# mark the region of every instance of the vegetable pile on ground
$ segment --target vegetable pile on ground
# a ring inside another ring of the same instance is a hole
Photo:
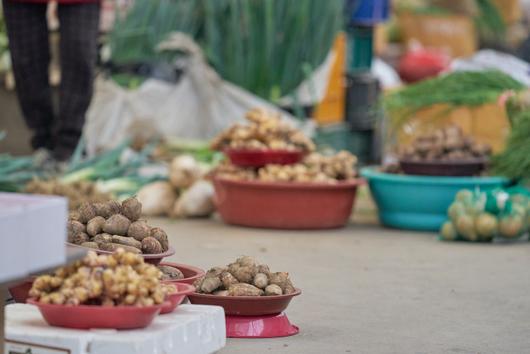
[[[46,180],[34,179],[27,184],[24,189],[24,193],[47,195],[52,195],[63,196],[67,198],[69,202],[69,210],[77,210],[84,202],[94,203],[105,202],[113,198],[110,193],[103,193],[99,191],[95,183],[88,181],[80,181],[67,184],[62,183],[55,179]]]
[[[427,134],[417,137],[410,146],[408,146],[401,150],[399,154],[401,160],[420,161],[463,161],[479,159],[484,159],[490,156],[491,152],[491,147],[487,144],[476,142],[473,137],[465,135],[459,126],[451,125],[444,128],[436,130],[431,134]]]
[[[296,291],[289,277],[289,273],[281,272],[272,273],[267,265],[263,264],[258,264],[252,257],[246,256],[242,256],[232,263],[225,267],[215,267],[209,270],[205,276],[195,282],[194,285],[198,293],[209,294],[221,296],[274,296],[291,294]]]
[[[327,156],[317,153],[308,154],[301,163],[290,165],[267,165],[258,169],[250,168],[244,168],[233,165],[229,161],[225,161],[214,170],[213,174],[218,177],[239,180],[256,180],[266,182],[314,182],[335,183],[342,181],[354,179],[357,175],[356,164],[358,159],[353,155],[346,151],[341,151],[334,155]]]
[[[169,181],[160,181],[145,185],[138,193],[137,197],[143,206],[143,214],[149,216],[160,216],[167,215],[173,217],[204,217],[209,216],[215,211],[213,200],[214,191],[211,183],[203,178],[209,171],[210,167],[200,162],[192,156],[186,154],[175,157],[172,161],[169,167]]]
[[[142,256],[120,250],[112,255],[98,255],[94,252],[90,252],[83,260],[76,262],[72,265],[60,268],[51,275],[44,275],[37,278],[34,282],[29,294],[31,298],[43,303],[49,304],[117,306],[121,305],[136,306],[150,306],[162,304],[171,290],[163,286],[160,282],[161,273],[155,266],[144,263]]]
[[[441,240],[461,240],[475,242],[490,242],[497,237],[505,239],[517,239],[526,234],[530,223],[530,193],[521,187],[515,190],[506,192],[501,190],[486,192],[463,190],[457,193],[455,200],[448,209],[449,222],[444,223],[440,231]]]
[[[250,123],[246,125],[236,124],[216,137],[211,144],[212,149],[222,151],[226,149],[251,150],[282,150],[310,152],[315,150],[315,146],[313,142],[300,131],[296,129],[287,122],[282,120],[279,114],[261,109],[253,109],[246,114],[246,118]]]
[[[161,228],[149,226],[144,220],[140,220],[143,205],[135,198],[130,198],[120,203],[113,200],[103,203],[92,203],[84,202],[77,211],[71,213],[68,222],[68,242],[85,247],[114,252],[121,248],[136,254],[159,254],[165,252],[170,248],[167,235]]]

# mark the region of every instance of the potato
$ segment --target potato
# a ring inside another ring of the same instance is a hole
[[[93,219],[96,215],[95,209],[93,205],[92,204],[87,202],[83,202],[79,208],[78,210],[79,216],[79,221],[84,224],[86,224],[89,220]]]
[[[99,247],[97,243],[95,242],[85,242],[81,244],[81,246],[94,249],[99,249]]]
[[[101,216],[97,216],[88,221],[86,229],[87,229],[87,233],[91,236],[95,236],[103,231],[103,225],[105,224],[106,220]]]
[[[254,286],[258,287],[256,288],[265,289],[267,286],[269,281],[267,275],[262,273],[257,273],[254,277],[253,282]]]
[[[132,222],[127,232],[127,236],[132,237],[139,241],[141,241],[145,238],[149,236],[150,236],[151,228],[145,221],[139,220],[138,221]]]
[[[163,251],[164,252],[168,250],[169,246],[168,237],[165,231],[160,228],[156,227],[153,227],[150,232],[150,236],[154,238],[161,244]]]
[[[112,235],[105,233],[100,233],[93,237],[91,241],[99,244],[102,243],[112,243]]]
[[[82,232],[76,233],[78,234],[73,235],[73,237],[68,239],[68,242],[78,245],[80,245],[85,242],[88,242],[90,238],[89,237],[86,233]]]
[[[275,284],[269,284],[265,289],[265,295],[268,296],[278,296],[283,294],[281,287]]]
[[[137,254],[141,254],[140,250],[134,247],[113,243],[99,243],[98,245],[101,250],[115,252],[119,249],[123,249],[124,251],[133,253]]]
[[[145,237],[141,242],[141,248],[144,254],[159,254],[164,252],[162,247],[161,245],[155,238],[151,237]],[[139,241],[134,240],[138,243]]]
[[[142,242],[139,241],[131,237],[121,236],[117,235],[113,235],[112,238],[112,243],[115,243],[133,247],[140,249],[142,249]]]
[[[222,285],[224,289],[228,289],[231,285],[236,284],[239,282],[230,272],[226,272],[226,271],[220,275],[220,279],[222,283]]]
[[[127,232],[131,223],[131,221],[124,216],[119,214],[116,214],[107,219],[103,226],[103,231],[110,234],[123,236],[127,235]]]
[[[87,231],[85,225],[78,221],[73,220],[69,220],[67,223],[67,236],[69,241],[67,242],[73,242],[70,240],[73,240],[75,235],[79,233],[83,233]]]
[[[121,207],[121,213],[131,221],[135,221],[139,219],[141,215],[142,211],[142,205],[137,199],[133,197],[134,198],[129,198],[123,201]]]
[[[232,284],[228,290],[228,295],[231,296],[260,296],[264,294],[263,290],[260,289],[252,285],[243,283],[238,283],[240,284]]]

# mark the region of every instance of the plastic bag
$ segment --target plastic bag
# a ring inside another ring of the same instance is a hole
[[[283,117],[295,123],[294,118],[268,102],[232,84],[221,79],[205,61],[201,50],[191,38],[181,33],[173,33],[168,39],[159,45],[159,50],[179,50],[189,54],[186,59],[183,76],[177,85],[151,79],[146,81],[136,90],[126,90],[112,81],[99,77],[95,83],[95,92],[84,129],[88,155],[94,154],[98,149],[106,149],[114,146],[128,136],[176,136],[184,138],[209,139],[236,121],[242,121],[245,113],[255,107],[261,107],[281,113]],[[301,129],[311,136],[312,123],[308,123]]]

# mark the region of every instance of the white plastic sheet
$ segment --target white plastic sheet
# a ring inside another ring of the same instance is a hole
[[[97,150],[114,146],[128,136],[141,135],[150,135],[175,136],[187,138],[209,139],[233,123],[242,120],[246,111],[255,107],[260,107],[280,112],[276,106],[220,78],[217,74],[206,62],[200,49],[191,38],[181,33],[173,33],[167,40],[160,44],[159,50],[180,50],[189,54],[186,60],[183,75],[176,85],[152,79],[146,80],[137,90],[128,90],[119,86],[111,80],[98,78],[95,84],[95,91],[84,130],[88,153],[93,155]],[[294,122],[293,117],[283,112],[283,117]],[[304,130],[310,130],[311,125]]]

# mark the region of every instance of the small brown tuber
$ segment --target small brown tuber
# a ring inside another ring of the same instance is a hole
[[[170,266],[163,265],[159,265],[158,268],[163,274],[161,279],[164,280],[175,280],[182,279],[184,278],[184,274],[177,268]]]
[[[109,213],[109,217],[116,214],[120,214],[121,212],[121,205],[118,201],[114,200],[110,200],[106,202],[106,205],[108,209]]]
[[[229,272],[224,272],[220,275],[220,279],[222,283],[222,285],[224,289],[228,289],[231,285],[239,283],[239,281]]]
[[[140,254],[141,252],[140,250],[134,247],[119,244],[113,243],[99,243],[98,245],[101,250],[109,251],[111,252],[115,252],[120,248],[127,252],[135,253],[136,254]]]
[[[219,290],[214,292],[211,294],[218,296],[228,296],[229,294],[228,290]]]
[[[103,231],[110,234],[123,236],[127,235],[127,232],[131,223],[129,219],[124,216],[119,214],[116,214],[107,219],[103,226]]]
[[[127,217],[130,221],[135,221],[139,219],[141,215],[142,211],[142,205],[136,198],[132,197],[127,199],[122,202],[121,209],[122,214]]]
[[[131,237],[121,236],[117,235],[113,235],[112,238],[112,242],[115,243],[128,246],[134,247],[140,249],[142,249],[142,242],[138,241]]]
[[[80,206],[78,210],[79,216],[79,221],[84,224],[85,224],[96,216],[95,208],[94,208],[93,204],[92,204],[88,202],[83,202]]]
[[[200,291],[204,293],[209,294],[218,289],[221,285],[221,280],[217,277],[205,277],[202,281],[200,285]]]
[[[160,244],[162,246],[163,252],[167,251],[169,248],[168,236],[163,229],[157,227],[153,227],[150,232],[150,236],[156,239]]]
[[[81,246],[94,249],[99,249],[99,247],[97,243],[95,242],[85,242],[81,244]]]
[[[78,245],[80,245],[85,242],[88,242],[90,238],[89,237],[86,233],[82,232],[76,233],[78,234],[73,235],[73,237],[68,239],[68,242]]]
[[[245,283],[250,283],[252,282],[254,277],[257,273],[257,267],[253,266],[242,266],[238,263],[233,263],[229,265],[228,269],[231,274],[240,282]]]
[[[268,283],[268,278],[266,274],[262,273],[258,273],[254,276],[253,283],[257,288],[264,289],[267,287]]]
[[[257,271],[258,273],[262,273],[267,275],[268,276],[270,274],[270,270],[268,266],[269,265],[262,264],[258,266]]]
[[[69,220],[67,224],[67,233],[69,242],[73,242],[70,240],[73,240],[74,236],[79,233],[83,233],[87,230],[86,229],[85,225],[78,221],[73,220]]]
[[[141,248],[144,254],[157,254],[162,253],[164,252],[162,247],[160,243],[155,238],[151,237],[145,237],[141,242]]]
[[[106,203],[93,203],[94,211],[95,209],[95,214],[104,218],[108,218],[112,215],[113,215],[111,210],[108,204]]]
[[[93,237],[91,241],[99,244],[102,243],[112,243],[112,235],[105,233],[100,233]]]
[[[282,290],[279,285],[273,284],[269,284],[265,289],[265,295],[268,296],[278,296],[283,294]]]
[[[231,296],[260,296],[264,294],[263,290],[260,289],[252,285],[244,283],[239,283],[231,286],[228,290],[228,295]]]
[[[239,265],[243,267],[248,266],[252,266],[252,267],[256,266],[257,262],[256,261],[253,257],[247,256],[240,256],[236,261]]]
[[[284,294],[290,294],[295,292],[295,289],[291,282],[289,278],[289,274],[286,272],[279,272],[275,273],[271,273],[269,276],[269,282],[270,284],[274,284],[280,286],[281,289]]]
[[[129,226],[129,228],[127,234],[130,237],[132,237],[139,241],[143,241],[142,240],[150,235],[151,228],[147,224],[145,221],[139,220],[134,222]]]
[[[87,233],[91,236],[96,236],[96,235],[101,233],[103,229],[103,224],[104,226],[106,219],[101,216],[97,216],[88,221],[87,226],[86,225]]]

